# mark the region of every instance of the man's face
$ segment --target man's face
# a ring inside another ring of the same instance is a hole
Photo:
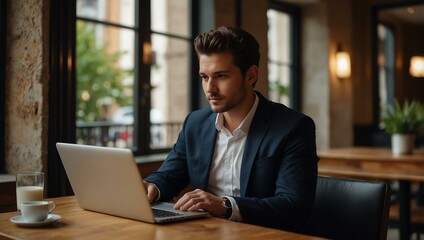
[[[201,77],[203,90],[208,101],[211,107],[212,111],[221,113],[235,109],[241,105],[248,91],[249,86],[242,75],[240,70],[233,62],[233,56],[229,53],[214,53],[207,55],[203,54],[199,56],[199,74]]]

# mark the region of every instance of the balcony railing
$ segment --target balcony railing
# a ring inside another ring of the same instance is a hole
[[[115,147],[130,148],[133,146],[133,141],[134,131],[133,124],[127,124],[108,121],[96,121],[92,122],[77,122],[77,142],[81,144]],[[169,122],[167,123],[151,124],[150,130],[151,136],[150,140],[150,149],[158,149],[171,148],[175,142],[182,126],[182,123],[178,122]],[[144,140],[141,136],[139,142]]]

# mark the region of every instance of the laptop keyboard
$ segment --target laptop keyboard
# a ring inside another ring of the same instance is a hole
[[[174,212],[167,211],[165,210],[161,210],[153,208],[152,208],[154,216],[157,217],[170,217],[175,216],[182,215],[182,214]]]

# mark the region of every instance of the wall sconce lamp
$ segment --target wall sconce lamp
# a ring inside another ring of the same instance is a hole
[[[336,76],[340,79],[345,78],[349,78],[351,75],[351,66],[350,57],[349,53],[345,51],[341,51],[341,48],[339,44],[338,49],[338,50],[336,54]]]
[[[147,41],[143,43],[143,63],[149,65],[151,65],[153,62],[152,46],[151,42]]]
[[[409,71],[411,76],[416,77],[424,77],[424,56],[412,56],[410,60],[410,66]]]

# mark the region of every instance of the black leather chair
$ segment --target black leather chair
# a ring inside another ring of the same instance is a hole
[[[381,181],[368,181],[352,179],[330,177],[318,176],[315,202],[311,216],[306,227],[306,234],[332,239],[341,239],[345,240],[352,239],[358,239],[362,240],[371,239],[377,240],[387,239],[388,221],[390,206],[390,197],[391,189],[388,183]]]

